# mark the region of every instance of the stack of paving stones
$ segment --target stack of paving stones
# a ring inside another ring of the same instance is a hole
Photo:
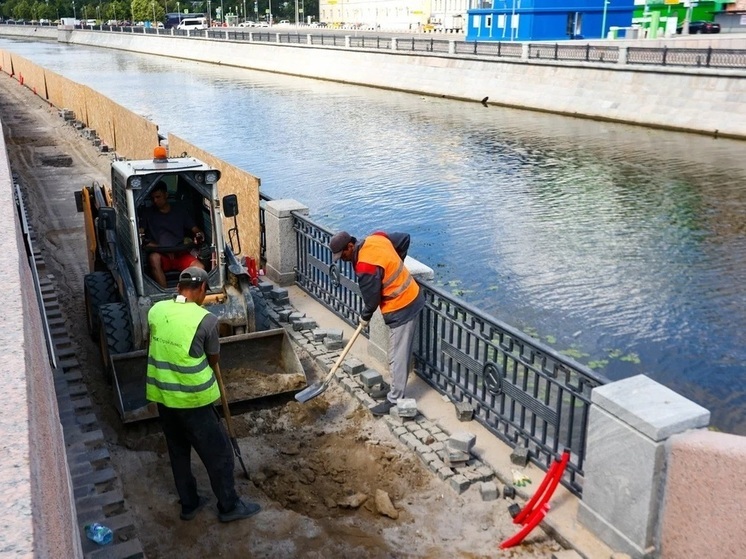
[[[57,364],[53,374],[56,396],[66,449],[66,454],[72,482],[76,513],[84,556],[91,559],[133,559],[145,557],[141,544],[136,536],[134,518],[126,509],[120,483],[113,468],[103,434],[98,425],[76,355],[76,350],[69,336],[70,328],[60,308],[53,276],[45,274],[45,264],[35,242],[33,230],[29,229],[32,245],[32,253],[39,277],[39,288],[51,338],[49,342],[53,349]],[[84,526],[98,521],[113,530],[114,538],[112,544],[101,546],[87,539],[84,533]]]
[[[473,434],[463,432],[450,434],[416,410],[416,403],[412,400],[412,413],[397,413],[397,408],[392,408],[392,414],[383,417],[390,430],[403,444],[416,453],[429,470],[448,483],[460,495],[472,485],[480,483],[479,489],[483,500],[494,500],[499,495],[495,473],[490,467],[472,454],[476,438]],[[342,329],[320,329],[315,320],[293,308],[289,300],[287,289],[275,287],[270,281],[262,280],[258,286],[270,303],[268,311],[272,319],[284,327],[292,339],[313,357],[322,370],[330,370],[344,346]],[[339,384],[365,407],[372,407],[382,396],[385,385],[381,373],[369,368],[357,358],[348,357],[334,376]],[[467,421],[473,414],[473,410],[457,410],[460,419]]]
[[[98,136],[95,130],[87,128],[84,122],[76,120],[74,112],[69,109],[60,109],[58,115],[66,122],[75,128],[81,135],[83,137],[91,142],[93,146],[97,148],[101,152],[109,152],[108,145],[102,140]]]

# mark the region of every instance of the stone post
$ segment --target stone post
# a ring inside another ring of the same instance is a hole
[[[618,64],[621,65],[626,65],[627,63],[628,51],[628,47],[626,46],[620,46],[618,49]]]
[[[265,210],[266,256],[266,274],[269,279],[281,286],[293,285],[295,278],[295,267],[297,263],[297,249],[296,236],[293,227],[293,219],[292,212],[298,212],[304,215],[308,215],[308,207],[292,199],[261,202]]]
[[[312,40],[312,36],[311,34],[307,34],[306,37],[306,43],[307,45],[311,45],[313,44]]]
[[[530,58],[530,43],[526,42],[524,42],[521,46],[522,50],[521,51],[521,60],[524,61],[528,61]]]
[[[448,47],[448,54],[452,55],[456,54],[456,42],[453,40],[449,40]]]
[[[345,45],[344,43],[345,48],[349,49],[351,46],[351,37],[348,35],[346,35],[345,38]]]
[[[388,359],[387,355],[389,344],[389,329],[385,324],[380,310],[377,310],[371,320],[369,328],[369,336],[368,353],[375,359],[386,365],[388,364]],[[434,276],[434,272],[431,268],[408,256],[405,261],[405,265],[414,278],[420,280],[432,280]]]
[[[393,52],[397,51],[397,38],[393,37],[391,40],[391,51]]]
[[[665,478],[665,442],[671,436],[690,429],[705,428],[709,423],[711,412],[643,375],[639,375],[596,388],[592,391],[582,498],[578,512],[578,520],[612,548],[628,554],[635,559],[646,559],[656,556],[659,551],[658,522]]]

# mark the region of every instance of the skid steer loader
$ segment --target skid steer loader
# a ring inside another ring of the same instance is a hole
[[[255,266],[245,266],[234,251],[234,242],[241,247],[235,216],[239,214],[237,196],[232,194],[219,199],[217,187],[221,172],[192,157],[167,158],[165,147],[155,148],[153,160],[134,161],[118,160],[111,163],[111,189],[95,183],[75,193],[78,211],[84,214],[89,272],[84,279],[84,297],[88,332],[99,345],[106,377],[113,383],[116,405],[124,423],[158,416],[156,406],[145,399],[148,332],[147,313],[154,303],[175,296],[179,272],[166,272],[166,287],[160,286],[148,264],[148,248],[143,241],[143,219],[151,200],[150,194],[158,183],[165,183],[170,204],[183,206],[203,233],[200,244],[188,238],[176,246],[157,248],[162,253],[188,251],[203,264],[208,273],[208,291],[203,306],[218,317],[221,346],[221,371],[230,403],[297,390],[306,386],[305,374],[284,328],[272,329],[266,301],[256,285]],[[226,241],[223,229],[223,217],[234,219]]]

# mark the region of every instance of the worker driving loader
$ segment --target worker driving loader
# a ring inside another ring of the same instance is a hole
[[[181,205],[169,202],[168,187],[163,180],[157,182],[149,194],[152,205],[145,207],[141,214],[139,225],[142,246],[147,255],[149,271],[155,281],[163,288],[167,287],[166,272],[180,272],[188,267],[206,268],[199,258],[198,250],[205,239],[205,235],[188,210]]]
[[[206,271],[204,309],[217,317],[223,375],[230,403],[301,389],[306,385],[306,378],[285,329],[273,329],[266,300],[257,285],[257,277],[248,272],[257,268],[236,255],[234,244],[241,249],[237,222],[238,198],[235,194],[218,197],[219,170],[191,157],[168,158],[164,148],[157,147],[152,160],[113,161],[111,165],[111,189],[95,183],[76,193],[76,202],[84,217],[90,273],[84,277],[84,296],[88,330],[93,340],[98,342],[106,376],[113,384],[116,404],[124,423],[157,416],[156,406],[145,401],[145,386],[149,329],[147,314],[154,303],[175,298],[180,267],[189,260],[189,266],[198,266]],[[171,208],[165,214],[172,223],[159,232],[167,232],[163,241],[153,222],[167,205]],[[224,237],[223,222],[232,218],[233,223]],[[259,222],[256,218],[254,236],[259,237]],[[154,254],[160,254],[160,273],[156,262]],[[166,199],[161,199],[163,184],[166,188]],[[257,189],[255,207],[259,206]]]

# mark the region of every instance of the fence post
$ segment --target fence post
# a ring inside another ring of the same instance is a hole
[[[453,40],[449,40],[448,47],[448,54],[452,54],[452,55],[456,53],[456,42]]]
[[[710,65],[712,53],[712,48],[710,45],[707,50],[706,63],[706,67],[709,67]]]
[[[307,34],[306,37],[306,43],[307,45],[311,45],[313,44],[312,40],[312,36],[311,34]]]
[[[389,329],[385,324],[379,308],[374,314],[370,322],[369,330],[368,353],[371,357],[384,364],[388,364]],[[429,281],[434,278],[434,271],[428,266],[409,256],[405,260],[405,266],[413,277],[418,280],[424,280]]]
[[[351,48],[351,36],[347,35],[345,37],[344,47],[348,49]]]
[[[265,210],[266,257],[266,274],[269,279],[281,286],[293,285],[295,278],[295,267],[297,263],[297,247],[296,236],[293,226],[293,219],[292,212],[298,212],[304,215],[308,215],[309,211],[308,207],[292,199],[264,201],[263,203]]]
[[[618,48],[618,64],[621,65],[625,65],[627,64],[628,56],[628,47],[626,46],[621,46],[619,47]]]
[[[655,550],[659,551],[659,522],[662,492],[665,482],[665,442],[673,435],[691,429],[705,428],[709,423],[711,412],[642,374],[592,389],[589,417],[583,490],[583,500],[579,503],[578,520],[612,548],[625,553],[636,559],[652,556]]]
[[[397,38],[393,37],[392,39],[391,37],[391,50],[393,51],[397,51]]]
[[[521,51],[521,60],[526,61],[530,60],[530,43],[524,42],[521,46],[522,50]]]

